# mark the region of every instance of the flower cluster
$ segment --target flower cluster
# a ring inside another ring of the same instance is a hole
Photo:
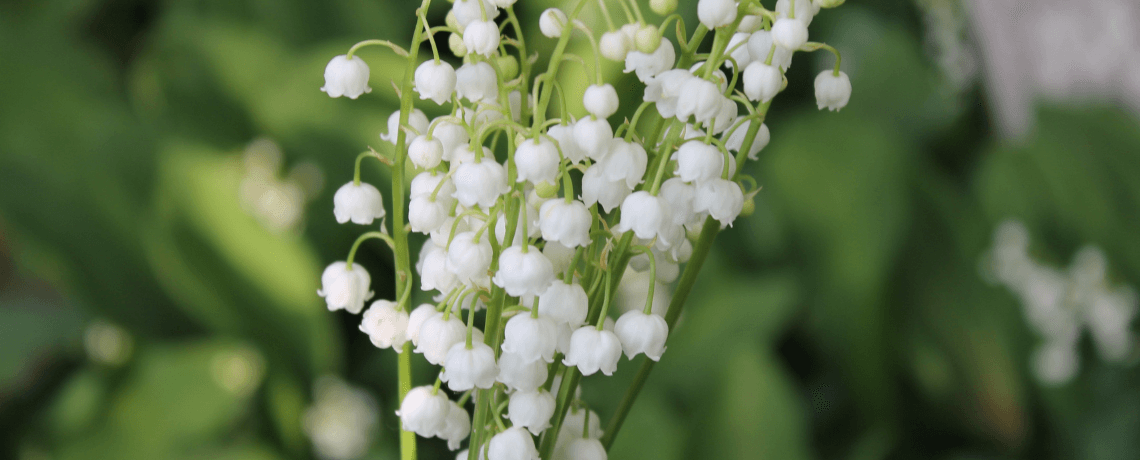
[[[405,94],[381,138],[394,146],[394,154],[366,151],[357,161],[357,177],[336,192],[334,213],[338,221],[369,225],[380,219],[380,231],[365,233],[346,259],[329,266],[321,279],[329,310],[364,311],[361,327],[376,347],[394,349],[405,360],[410,353],[443,367],[435,384],[411,388],[398,409],[403,429],[423,437],[440,437],[454,450],[470,436],[469,450],[492,460],[545,458],[602,459],[614,433],[602,433],[599,419],[575,393],[581,376],[616,372],[622,355],[659,361],[679,309],[662,316],[652,311],[655,287],[677,281],[680,265],[707,252],[711,237],[751,208],[755,181],[739,172],[769,141],[769,129],[763,124],[770,102],[784,88],[794,52],[824,49],[837,53],[835,70],[824,72],[815,81],[818,107],[838,110],[847,104],[852,86],[839,70],[838,53],[830,46],[808,42],[808,25],[820,9],[841,2],[777,1],[774,11],[760,7],[757,1],[699,0],[698,15],[701,24],[689,37],[680,16],[671,14],[676,2],[653,0],[652,11],[667,17],[660,25],[644,19],[635,0],[624,0],[634,13],[619,27],[602,7],[608,30],[598,36],[576,17],[590,1],[580,0],[571,12],[546,9],[539,17],[541,36],[557,40],[545,72],[534,69],[537,56],[527,54],[527,37],[513,11],[514,0],[455,0],[444,26],[430,28],[424,14],[428,1],[419,11],[419,26],[409,52],[382,40],[362,42],[326,68],[324,90],[332,97],[369,93],[367,64],[353,54],[361,45],[381,44],[408,58],[415,67],[405,80],[404,91],[417,94],[434,119],[412,106],[412,94]],[[367,238],[385,239],[396,253],[398,301],[378,300],[363,310],[372,295],[366,270],[352,262],[357,246]],[[394,206],[403,209],[405,196],[407,226],[395,211],[390,236],[383,225],[387,216],[379,190],[359,180],[359,159],[372,156],[393,165]],[[622,106],[616,87],[602,79],[601,58],[622,62],[645,89],[631,118],[615,124],[610,120]],[[565,100],[571,92],[558,82],[559,67],[571,57],[593,70],[594,77],[580,92],[585,113],[570,114]],[[627,267],[649,274],[644,308],[632,308],[613,321],[608,310],[628,280],[622,279]],[[425,235],[414,267],[419,287],[433,302],[409,308],[413,284],[407,243],[408,232]],[[449,31],[448,48],[462,61],[458,67],[440,58],[433,33]],[[594,56],[570,56],[566,54],[567,42],[579,35],[589,40]],[[434,58],[414,60],[421,41],[430,41]],[[675,42],[660,34],[674,20],[680,35]],[[404,190],[403,172],[408,161],[416,172]],[[711,34],[712,52],[696,53]],[[549,116],[551,101],[559,102],[559,116]],[[456,401],[441,391],[442,386],[461,395]]]

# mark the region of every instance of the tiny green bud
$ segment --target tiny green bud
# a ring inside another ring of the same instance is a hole
[[[502,78],[509,80],[514,78],[518,75],[519,67],[517,60],[511,55],[497,57],[497,63],[499,68],[502,73]]]
[[[845,2],[845,0],[814,0],[814,2],[819,8],[828,9],[837,7],[843,5]]]
[[[461,58],[467,55],[468,51],[463,41],[462,36],[456,33],[450,34],[448,43],[451,51],[454,55]]]
[[[738,216],[745,217],[749,216],[753,214],[755,210],[755,206],[754,197],[750,196],[747,196],[743,203],[743,206],[741,212]]]
[[[657,27],[653,25],[644,25],[638,29],[635,35],[635,44],[638,51],[647,54],[652,54],[660,47],[660,34]]]
[[[453,30],[460,30],[460,25],[453,11],[449,10],[446,16],[445,21],[446,25]]]
[[[523,142],[527,141],[527,138],[521,133],[517,133],[516,131],[514,138],[514,145],[519,146],[517,145],[522,145]]]
[[[545,181],[541,181],[535,185],[535,190],[539,197],[547,199],[557,196],[558,186]]]
[[[650,8],[659,15],[665,16],[673,12],[677,7],[677,0],[650,0]]]

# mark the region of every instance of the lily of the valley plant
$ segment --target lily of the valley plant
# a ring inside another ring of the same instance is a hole
[[[543,38],[557,42],[548,60],[528,52],[527,33],[513,11],[514,0],[455,0],[445,25],[430,26],[425,15],[431,0],[422,0],[411,45],[406,49],[384,40],[364,40],[328,63],[323,90],[330,96],[356,98],[369,92],[369,66],[354,53],[362,46],[382,45],[407,58],[407,70],[398,88],[401,105],[380,137],[394,148],[360,154],[354,179],[336,191],[334,213],[338,222],[380,227],[361,235],[344,260],[332,263],[323,274],[320,292],[330,309],[363,314],[360,327],[377,347],[398,352],[402,458],[415,458],[415,436],[442,438],[459,458],[516,459],[603,459],[666,342],[717,233],[751,207],[756,181],[739,173],[770,140],[764,120],[772,99],[786,87],[785,73],[797,53],[825,49],[836,54],[835,68],[819,74],[814,87],[819,108],[838,110],[847,104],[852,89],[834,47],[808,41],[808,26],[821,8],[837,7],[842,0],[779,0],[770,11],[758,1],[699,0],[697,27],[690,34],[672,0],[652,0],[649,5],[664,21],[647,22],[636,0],[579,0],[571,11],[545,10],[537,24]],[[617,373],[622,353],[629,359],[646,355],[619,407],[606,424],[577,395],[581,376]],[[374,238],[387,242],[394,252],[396,299],[371,302],[370,274],[352,259],[361,242]],[[602,58],[620,61],[644,84],[643,100],[629,119],[611,120],[619,108],[618,94],[600,71]],[[609,319],[628,267],[650,274],[644,306]],[[360,180],[360,162],[370,156],[391,166],[391,210],[385,210],[379,189]],[[436,381],[412,387],[409,362],[416,355],[441,368]],[[567,65],[582,65],[590,76],[585,88],[563,88],[558,73]],[[655,285],[677,283],[663,316],[653,311]],[[587,6],[598,8],[607,28],[601,35],[576,18]],[[445,36],[451,52],[463,60],[458,67],[440,58],[437,39]],[[588,41],[593,55],[577,56],[565,52],[571,39]],[[429,235],[414,260],[408,244],[409,231]],[[586,114],[571,116],[566,98],[581,93]],[[426,291],[435,302],[411,306],[412,289]],[[416,94],[421,104],[445,114],[431,119],[414,106]],[[420,62],[418,49],[428,40],[433,57]],[[625,11],[626,24],[617,24],[608,9]],[[676,43],[661,35],[673,25]]]

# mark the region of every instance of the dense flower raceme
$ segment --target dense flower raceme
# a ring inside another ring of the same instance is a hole
[[[455,0],[447,21],[447,44],[460,60],[438,55],[437,44],[427,45],[426,19],[415,18],[422,41],[407,48],[434,51],[429,59],[414,59],[400,91],[411,91],[426,113],[408,102],[389,116],[380,137],[392,147],[368,154],[390,165],[408,189],[387,194],[359,178],[345,184],[333,196],[336,221],[379,227],[362,235],[346,260],[326,267],[319,292],[330,309],[362,314],[359,328],[375,346],[441,366],[437,383],[410,389],[397,410],[403,429],[442,440],[458,451],[474,432],[478,444],[458,456],[499,460],[546,458],[606,459],[600,421],[575,391],[560,391],[565,367],[584,375],[617,373],[621,355],[661,360],[675,315],[665,315],[670,294],[707,220],[725,229],[750,208],[755,181],[738,172],[768,145],[772,135],[764,121],[768,106],[789,84],[784,76],[795,54],[834,48],[808,41],[808,27],[821,7],[832,8],[839,1],[779,0],[769,13],[754,2],[698,0],[696,15],[714,47],[698,59],[689,43],[682,46],[663,36],[661,26],[647,22],[618,25],[594,33],[589,25],[557,8],[545,9],[534,24],[514,24],[513,0]],[[597,76],[577,89],[541,76],[556,75],[566,56],[562,47],[546,63],[534,61],[515,32],[535,25],[550,44],[590,33],[588,44],[599,56],[578,56],[587,64],[602,58],[620,62],[645,86],[632,95]],[[361,241],[382,238],[397,255],[397,273],[399,299],[373,301],[368,270],[352,260]],[[322,90],[332,97],[356,98],[370,91],[368,64],[351,52],[329,61]],[[851,83],[837,67],[819,74],[814,83],[818,109],[841,110],[851,98]],[[651,11],[673,15],[675,0],[652,0]],[[388,226],[385,195],[405,210]],[[581,94],[581,112],[560,106],[570,94]],[[416,257],[408,246],[408,232],[424,235]],[[390,43],[368,40],[359,46]]]

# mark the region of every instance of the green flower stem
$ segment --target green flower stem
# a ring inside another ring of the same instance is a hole
[[[408,57],[410,53],[401,47],[387,40],[372,39],[359,42],[351,47],[345,57],[350,60],[354,58],[355,52],[359,49],[366,46],[378,45],[387,47],[393,50],[398,55],[402,57]],[[413,40],[413,43],[419,43],[417,36],[417,40]],[[413,55],[417,54],[415,49],[413,49]]]
[[[589,0],[580,0],[567,19],[567,27],[563,27],[563,33],[558,42],[553,52],[546,72],[544,78],[553,81],[555,80],[558,72],[558,68],[562,61],[562,57],[569,42],[574,29],[572,24]],[[545,114],[552,92],[552,85],[543,85],[539,105],[535,109],[535,115],[534,123],[541,123],[545,121]]]
[[[383,239],[395,252],[396,245],[390,236],[380,231],[373,231],[371,232],[366,232],[358,237],[352,246],[346,259],[346,265],[350,271],[352,268],[355,255],[359,247],[365,240],[372,239]]]

